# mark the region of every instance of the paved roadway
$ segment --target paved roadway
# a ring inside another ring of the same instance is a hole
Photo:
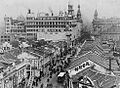
[[[57,82],[57,76],[54,74],[52,78],[50,79],[49,83],[52,83],[53,85],[53,87],[51,88],[64,88],[63,85],[62,85],[58,83]],[[39,83],[38,87],[33,87],[36,88],[42,88],[40,87],[42,83],[44,84],[43,88],[47,88],[47,84],[48,82],[47,81],[48,77],[47,76],[43,78],[42,79],[40,83]]]
[[[49,84],[53,84],[53,88],[64,88],[63,85],[62,85],[58,83],[57,82],[57,78],[56,74],[53,74],[52,78],[50,79]],[[39,87],[33,87],[36,88],[40,88],[41,84],[43,83],[44,84],[43,88],[46,88],[48,83],[47,80],[47,79],[50,77],[46,76],[45,77],[41,79],[41,81],[38,86]],[[58,67],[56,66],[61,64],[59,63],[57,63],[55,67]],[[59,59],[60,59],[60,58],[59,57]]]

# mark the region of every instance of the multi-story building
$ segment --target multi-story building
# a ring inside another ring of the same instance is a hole
[[[110,17],[112,18],[100,18],[99,19],[97,10],[95,10],[93,22],[92,21],[93,25],[93,28],[96,29],[102,28],[104,31],[104,29],[114,25],[116,26],[120,26],[120,18]]]
[[[2,51],[0,54],[0,88],[18,88],[16,87],[21,85],[19,84],[21,84],[23,79],[27,77],[26,68],[28,64],[29,66],[29,62],[23,62],[19,60],[18,59],[16,56],[19,52],[20,53],[18,49],[13,49],[15,50],[9,50],[11,51],[7,52]]]
[[[75,26],[76,28],[77,23],[81,24],[81,28],[82,26],[82,21],[81,16],[80,5],[78,5],[78,10],[76,15],[74,15],[74,11],[73,6],[74,5],[68,4],[68,11],[64,12],[60,11],[59,14],[60,15],[54,15],[52,11],[51,10],[51,15],[50,15],[47,13],[39,12],[36,17],[35,14],[29,9],[26,17],[25,18],[22,16],[17,17],[17,19],[14,19],[10,17],[6,17],[4,18],[5,22],[6,33],[9,33],[17,35],[24,36],[28,39],[35,39],[39,40],[45,38],[43,39],[50,40],[48,39],[55,40],[61,40],[66,39],[65,32],[66,25],[69,25],[69,29],[71,33],[74,29]]]
[[[2,82],[2,88],[17,88],[18,86],[22,86],[20,84],[25,77],[26,79],[26,67],[28,64],[23,62],[19,64],[14,66],[15,67],[12,67],[8,70],[4,72],[4,74],[2,73],[0,74],[3,74],[3,78],[1,78]]]
[[[13,19],[12,17],[6,17],[4,18],[5,24],[6,33],[15,34],[16,35],[25,36],[26,34],[25,25],[24,21],[25,23],[25,18],[21,15],[22,16],[18,16],[17,19]]]
[[[50,40],[61,40],[66,39],[65,32],[66,25],[69,25],[69,29],[72,33],[72,30],[75,30],[72,28],[76,27],[77,23],[83,24],[82,23],[80,8],[80,5],[78,5],[78,8],[77,15],[74,15],[74,13],[73,6],[69,4],[68,7],[68,12],[62,13],[64,12],[59,12],[59,15],[55,16],[54,14],[53,16],[53,12],[50,16],[48,13],[45,13],[42,17],[42,13],[38,13],[36,18],[34,15],[35,14],[30,11],[32,10],[29,10],[26,17],[26,21],[25,24],[26,28],[27,38],[30,38],[39,40],[45,38],[43,39]]]
[[[96,34],[100,35],[100,39],[103,40],[111,40],[111,39],[115,41],[119,41],[120,39],[120,35],[119,31],[120,27],[120,18],[106,18],[108,19],[104,18],[98,18],[98,14],[97,10],[95,10],[93,22],[94,33],[98,33]]]
[[[10,34],[2,33],[0,35],[0,43],[9,42],[13,41],[15,39],[14,35]]]

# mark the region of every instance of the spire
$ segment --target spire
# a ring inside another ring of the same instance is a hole
[[[77,18],[80,17],[81,19],[81,16],[80,5],[78,5],[77,17]]]
[[[78,5],[77,17],[77,20],[80,22],[82,22],[81,16],[80,5]]]
[[[94,19],[97,19],[98,17],[98,12],[96,8],[94,15]]]
[[[28,14],[31,14],[31,9],[28,9]]]
[[[68,5],[68,15],[71,15],[72,17],[74,10],[73,9],[73,5],[72,5],[70,0],[69,0]]]

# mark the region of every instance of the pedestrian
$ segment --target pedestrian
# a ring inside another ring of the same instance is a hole
[[[41,85],[41,88],[43,88],[43,82]]]
[[[47,82],[49,82],[49,78],[48,77]]]

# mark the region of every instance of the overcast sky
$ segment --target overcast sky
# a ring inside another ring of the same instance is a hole
[[[41,12],[51,12],[47,9],[50,8],[52,8],[54,13],[56,13],[57,14],[59,10],[65,10],[67,9],[67,5],[69,0],[0,0],[0,21],[2,21],[4,16],[5,16],[5,13],[8,17],[9,16],[15,17],[22,14],[23,15],[25,15],[27,13],[27,9],[30,8],[34,13]],[[99,16],[102,17],[114,17],[112,16],[120,17],[120,0],[70,0],[71,2],[74,6],[75,12],[77,9],[77,5],[80,4],[81,8],[82,15],[85,19],[86,18],[90,20],[93,19],[93,16],[95,9],[98,9]]]

